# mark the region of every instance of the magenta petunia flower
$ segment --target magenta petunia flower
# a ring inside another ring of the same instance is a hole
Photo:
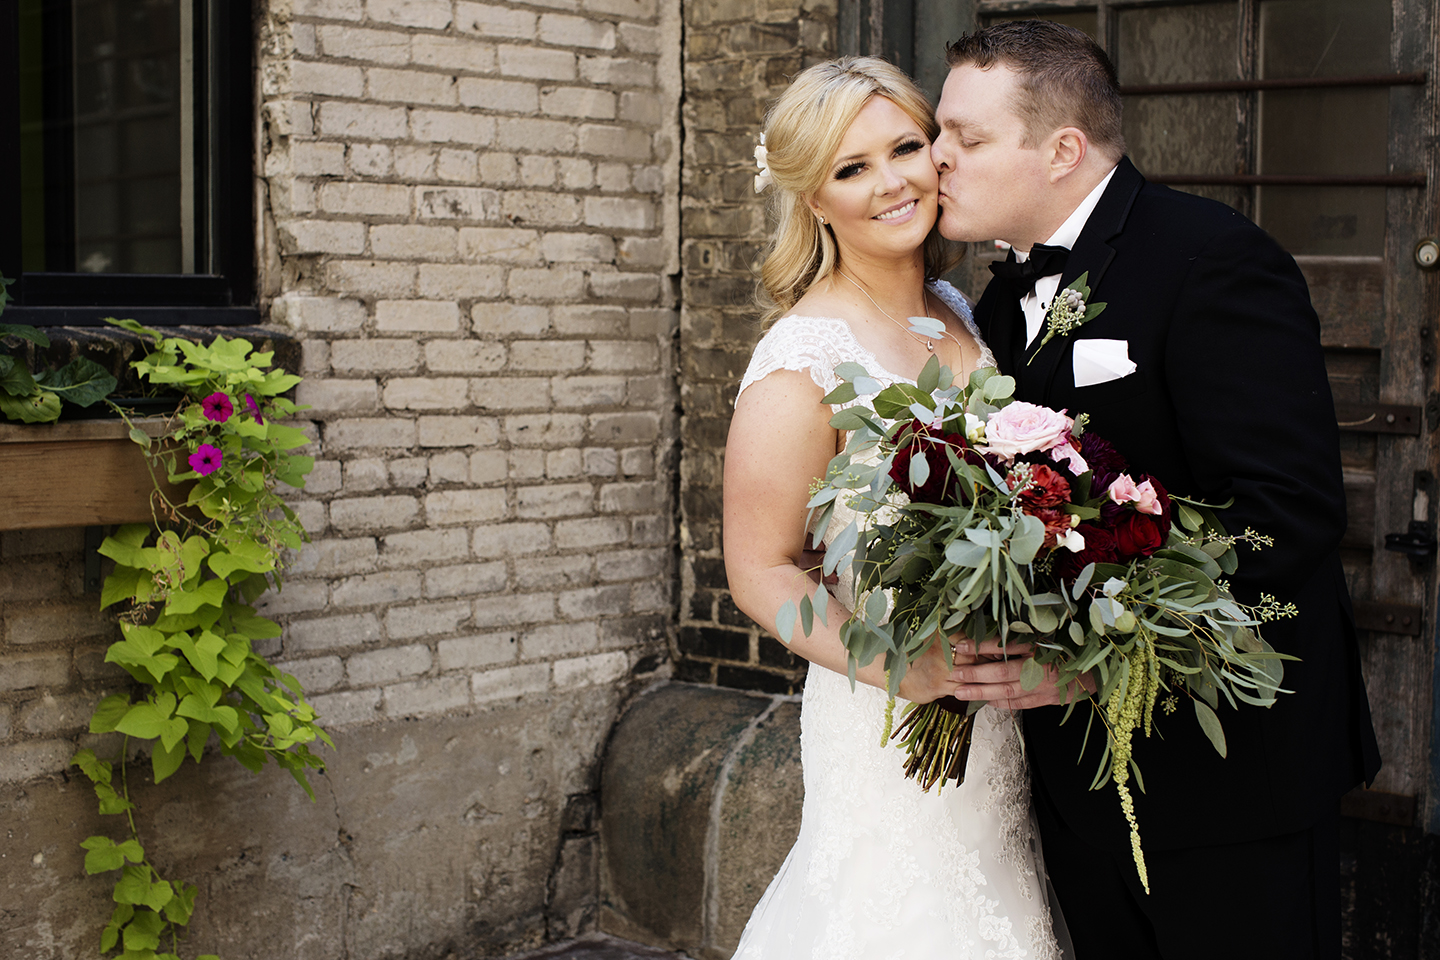
[[[214,422],[223,423],[227,421],[234,412],[233,404],[229,396],[221,392],[216,392],[203,399],[201,403],[204,416]]]
[[[264,424],[265,421],[259,406],[251,394],[246,393],[245,396],[246,403],[254,419],[257,424]]]
[[[188,461],[192,469],[201,476],[206,476],[216,471],[223,464],[223,454],[220,449],[210,444],[200,444],[194,453],[189,456]]]

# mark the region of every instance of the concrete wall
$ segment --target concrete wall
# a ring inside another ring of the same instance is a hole
[[[264,611],[286,626],[270,651],[303,681],[340,747],[312,805],[286,777],[253,777],[228,762],[184,770],[156,790],[136,767],[142,831],[157,863],[203,885],[194,945],[228,958],[489,956],[595,925],[594,807],[601,745],[628,692],[668,672],[675,599],[676,382],[680,33],[678,0],[547,0],[542,4],[448,0],[267,0],[256,4],[258,278],[269,320],[301,339],[316,471],[294,505],[313,537]],[[101,661],[115,630],[83,587],[82,532],[76,529],[0,534],[0,798],[9,835],[0,864],[0,956],[91,957],[106,916],[107,878],[84,879],[77,843],[92,831],[120,836],[120,822],[96,817],[88,787],[64,773],[94,702],[125,679]]]

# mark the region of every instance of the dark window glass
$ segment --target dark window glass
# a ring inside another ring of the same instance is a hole
[[[148,308],[158,323],[254,323],[252,281],[250,174],[250,6],[221,0],[19,0],[11,9],[13,46],[10,73],[0,77],[0,124],[12,130],[19,150],[0,161],[0,189],[10,194],[0,206],[0,272],[19,279],[15,320],[34,323],[92,323],[115,308]]]

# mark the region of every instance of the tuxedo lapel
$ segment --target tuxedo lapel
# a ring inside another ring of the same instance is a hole
[[[1101,282],[1116,253],[1109,241],[1121,232],[1134,201],[1145,181],[1127,157],[1122,157],[1111,180],[1087,221],[1069,256],[1058,290],[1064,290],[1083,273],[1088,273],[1086,283],[1091,290],[1091,299],[1103,299],[1100,294]],[[1063,358],[1069,355],[1074,334],[1054,337],[1037,354],[1033,345],[1017,363],[1025,368],[1025,379],[1041,403],[1049,394],[1053,380]],[[1043,329],[1035,342],[1043,338]]]
[[[981,321],[981,333],[995,357],[998,369],[1002,372],[1013,375],[1017,361],[1013,347],[1014,339],[1014,324],[1025,322],[1017,300],[1010,293],[1009,284],[992,278],[976,307],[976,315]]]

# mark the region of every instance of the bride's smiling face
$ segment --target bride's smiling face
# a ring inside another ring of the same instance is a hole
[[[834,155],[824,184],[807,201],[812,211],[825,218],[833,230],[844,260],[845,253],[888,259],[918,251],[937,219],[938,175],[930,157],[929,140],[922,128],[891,100],[876,95],[867,102],[851,124]]]

